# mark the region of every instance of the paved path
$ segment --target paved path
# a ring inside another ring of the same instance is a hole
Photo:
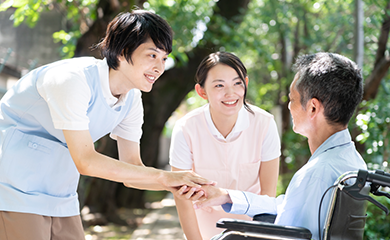
[[[142,225],[138,229],[134,231],[132,235],[131,240],[161,240],[165,239],[174,240],[185,240],[180,224],[174,200],[172,194],[168,194],[166,198],[161,201],[161,207],[147,214],[143,220]]]

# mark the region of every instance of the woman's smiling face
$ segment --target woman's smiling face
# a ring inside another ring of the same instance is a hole
[[[212,115],[221,114],[227,116],[237,115],[239,111],[243,105],[243,100],[245,92],[245,86],[243,81],[234,69],[224,64],[218,64],[211,68],[208,73],[203,87],[204,95],[202,97],[208,100],[210,105],[210,111]]]

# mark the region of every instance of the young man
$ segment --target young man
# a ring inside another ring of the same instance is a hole
[[[194,207],[199,208],[208,206],[221,205],[227,213],[246,214],[252,217],[262,213],[277,214],[275,222],[277,224],[304,227],[309,229],[313,235],[313,239],[318,239],[318,212],[320,200],[327,188],[331,186],[340,175],[347,171],[352,171],[360,169],[367,169],[364,161],[356,150],[348,130],[347,125],[362,97],[362,79],[360,71],[355,63],[344,57],[337,54],[327,53],[319,53],[300,57],[295,64],[297,72],[290,88],[290,100],[289,107],[293,120],[293,131],[307,137],[312,156],[309,160],[293,177],[288,187],[285,195],[281,195],[276,198],[239,191],[222,189],[211,186],[204,187],[208,199],[197,202]],[[321,215],[321,226],[323,226],[330,196],[328,193],[323,203]]]
[[[76,191],[80,174],[121,182],[130,187],[155,190],[160,189],[170,190],[181,185],[195,187],[208,181],[190,172],[168,172],[144,166],[140,157],[139,141],[142,134],[143,110],[140,91],[148,92],[152,89],[153,83],[163,74],[167,55],[172,51],[172,30],[165,20],[151,12],[139,10],[130,13],[120,14],[108,25],[105,38],[98,44],[104,59],[78,58],[60,61],[35,69],[20,80],[13,88],[9,90],[0,102],[0,142],[1,146],[0,165],[0,240],[84,239],[84,234],[79,213],[79,205]],[[95,151],[94,142],[108,133],[117,140],[120,162]]]

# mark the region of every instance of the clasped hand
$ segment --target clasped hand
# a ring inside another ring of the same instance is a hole
[[[173,192],[177,198],[188,200],[194,201],[194,208],[196,209],[214,206],[218,206],[227,203],[231,203],[231,200],[227,190],[222,188],[216,187],[214,183],[210,185],[202,185],[200,189],[192,187],[184,186],[179,188]]]

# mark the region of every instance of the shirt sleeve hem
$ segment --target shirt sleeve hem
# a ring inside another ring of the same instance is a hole
[[[281,156],[281,152],[278,152],[280,153],[270,155],[268,156],[262,156],[262,162],[265,162],[273,160]]]
[[[109,136],[114,140],[117,140],[118,136],[129,141],[135,142],[139,144],[140,142],[140,138],[137,136],[123,136],[118,134],[112,133],[111,132]]]
[[[230,207],[230,211],[226,211],[229,213],[238,214],[246,214],[248,210],[249,206],[249,203],[247,198],[243,192],[242,191],[234,190],[227,189],[229,195],[232,201],[232,203]],[[229,210],[229,206],[227,205],[224,207],[223,207],[226,212],[225,208]]]
[[[191,166],[176,164],[178,163],[174,163],[174,161],[170,160],[169,163],[170,166],[180,169],[187,170],[191,170],[192,168],[192,164]]]
[[[54,127],[55,129],[70,130],[88,130],[89,128],[89,123],[79,123],[71,122],[67,123],[63,122],[53,122]]]

